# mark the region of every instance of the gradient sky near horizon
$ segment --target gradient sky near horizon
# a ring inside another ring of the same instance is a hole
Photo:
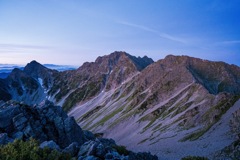
[[[0,0],[0,63],[9,64],[26,64],[32,60],[36,60],[42,63],[63,64],[80,66],[84,61],[94,61],[98,56],[102,56],[117,51],[125,51],[132,55],[138,56],[142,56],[146,55],[156,60],[164,58],[167,54],[180,55],[186,55],[216,61],[222,61],[240,66],[240,0],[129,0],[121,0],[117,1],[111,0],[6,0]]]

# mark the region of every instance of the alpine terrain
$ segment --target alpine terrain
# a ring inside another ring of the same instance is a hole
[[[50,106],[43,103],[45,100],[53,106],[60,106],[69,114],[60,119],[50,119],[49,122],[61,128],[56,127],[56,133],[60,134],[64,124],[75,123],[67,116],[73,116],[78,124],[85,130],[88,130],[98,135],[115,140],[119,144],[125,146],[130,150],[137,152],[150,152],[157,155],[159,159],[180,159],[187,156],[202,156],[211,159],[240,159],[240,67],[222,62],[214,62],[186,56],[176,56],[170,55],[156,62],[146,56],[142,57],[136,57],[124,52],[115,52],[108,55],[98,57],[95,62],[86,62],[76,70],[60,71],[49,69],[35,61],[33,61],[26,65],[23,70],[15,69],[4,79],[0,79],[0,97],[6,107],[6,101],[10,100],[20,102],[19,105],[35,106]],[[57,136],[52,136],[51,133],[46,131],[45,135],[35,136],[43,141],[51,139],[57,143],[60,147],[65,148],[71,144],[71,140],[64,142],[63,137],[69,135]],[[81,139],[77,138],[78,145],[83,145],[86,140],[83,135]],[[8,132],[7,125],[0,128],[1,132]],[[41,108],[37,112],[42,116],[47,116]],[[15,122],[21,115],[14,119],[15,113],[13,117],[14,126],[18,126]],[[14,130],[9,133],[16,137],[17,131]],[[58,112],[62,108],[57,108]],[[19,114],[21,111],[15,111]],[[100,158],[104,158],[103,154]]]

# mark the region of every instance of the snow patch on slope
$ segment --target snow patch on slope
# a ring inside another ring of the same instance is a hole
[[[38,81],[39,83],[42,87],[43,89],[43,79],[42,78],[38,78]]]

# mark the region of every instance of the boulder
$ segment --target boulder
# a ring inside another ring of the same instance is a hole
[[[30,124],[29,124],[22,130],[24,134],[24,136],[26,136],[28,138],[32,137],[36,137],[32,128]]]
[[[4,145],[10,142],[13,142],[13,139],[9,138],[7,134],[8,133],[0,133],[0,145]]]
[[[52,105],[51,108],[57,116],[62,117],[64,119],[66,119],[68,116],[66,112],[59,106],[56,106]]]
[[[113,159],[113,155],[111,153],[107,153],[105,156],[105,160],[112,160]]]
[[[96,138],[92,132],[85,130],[83,130],[84,135],[87,140],[95,140]]]
[[[105,156],[105,160],[112,160],[112,159],[116,160],[120,160],[124,159],[124,156],[121,156],[118,152],[114,151],[113,152],[107,153]]]
[[[51,121],[53,121],[55,117],[56,114],[55,113],[51,108],[49,108],[47,114],[46,112],[46,117]]]
[[[58,117],[54,118],[54,125],[56,129],[56,131],[58,135],[58,141],[57,141],[59,145],[65,147],[71,144],[71,142],[70,144],[67,140],[66,142],[67,139],[66,134],[64,128],[64,119],[62,117],[56,116]]]
[[[68,116],[67,115],[60,106],[53,106],[55,105],[51,102],[47,100],[46,100],[44,104],[39,106],[39,108],[41,108],[42,113],[46,115],[49,119],[53,120],[54,118],[54,114],[56,117],[56,115],[63,118],[64,119],[66,119]]]
[[[78,124],[76,122],[73,117],[69,117],[64,120],[64,127],[66,135],[66,142],[68,142],[68,145],[74,142],[76,142],[80,145],[82,145],[85,141],[84,135],[82,130]]]
[[[40,144],[40,148],[43,148],[41,149],[48,147],[46,148],[54,149],[60,151],[61,150],[59,146],[53,141],[52,140],[50,141],[44,141],[44,142]]]
[[[107,153],[105,148],[103,144],[101,143],[99,143],[96,148],[95,154],[96,156],[102,158],[103,160],[106,153]]]
[[[13,123],[15,128],[20,131],[24,128],[27,124],[26,124],[28,120],[27,119],[24,115],[25,114],[21,113],[17,115],[18,116],[13,117]]]
[[[11,106],[8,107],[0,110],[0,129],[4,129],[11,125],[13,117],[20,113],[19,107]]]
[[[74,157],[78,154],[79,150],[79,147],[77,142],[74,142],[71,144],[62,151],[69,154],[72,156],[73,157]]]
[[[15,135],[14,133],[12,137],[15,139],[19,139],[22,140],[24,135],[24,133],[22,132],[16,132]]]
[[[83,144],[80,148],[78,155],[79,156],[85,156],[94,155],[96,150],[96,148],[98,144],[98,142],[92,141],[87,141],[87,142]]]

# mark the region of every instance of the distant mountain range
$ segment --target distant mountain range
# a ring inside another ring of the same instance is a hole
[[[76,66],[66,65],[62,65],[48,64],[43,64],[43,66],[47,67],[47,68],[59,71],[74,70],[78,68]]]
[[[5,78],[11,73],[14,68],[17,68],[22,70],[24,67],[22,65],[8,64],[0,64],[0,78]],[[47,64],[43,64],[45,67],[56,70],[61,71],[69,70],[73,70],[77,68],[78,67],[67,65],[63,65]]]
[[[135,151],[149,151],[159,157],[159,159],[178,159],[190,155],[211,157],[209,159],[228,158],[236,158],[240,144],[239,136],[240,126],[240,67],[222,62],[214,62],[186,56],[176,56],[170,55],[156,62],[147,57],[136,57],[124,52],[114,52],[109,55],[98,57],[95,62],[86,62],[82,66],[75,70],[68,70],[61,72],[50,69],[34,61],[28,64],[22,69],[15,69],[4,79],[0,79],[0,96],[3,101],[12,100],[21,101],[29,105],[38,104],[47,99],[60,106],[71,116],[74,116],[77,121],[84,129],[88,129],[95,133],[103,133],[104,137],[111,138]]]

